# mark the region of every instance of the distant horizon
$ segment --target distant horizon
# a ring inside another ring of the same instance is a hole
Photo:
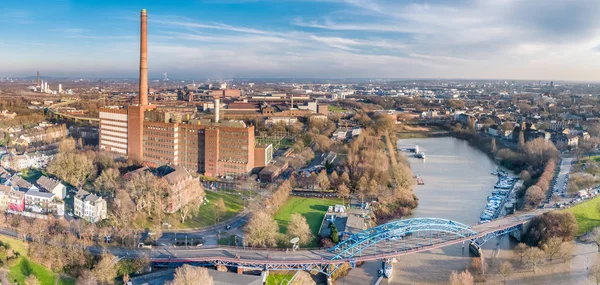
[[[376,77],[370,78],[366,77],[360,78],[336,78],[332,78],[288,77],[249,77],[229,78],[217,79],[209,77],[205,78],[169,78],[169,81],[197,81],[196,84],[206,83],[209,79],[211,82],[238,81],[254,80],[261,81],[275,80],[280,81],[305,81],[309,80],[320,81],[349,81],[353,80],[362,81],[444,81],[495,81],[518,82],[526,82],[537,83],[539,82],[548,83],[552,82],[557,83],[600,84],[600,79],[596,81],[576,80],[544,79],[517,79],[495,78],[408,78],[388,78]],[[116,80],[139,81],[138,77],[73,77],[53,76],[39,75],[42,80],[48,79],[53,80]],[[36,79],[36,75],[18,76],[10,76],[0,75],[0,79],[15,79],[27,81]],[[165,78],[159,77],[155,77],[149,76],[149,82],[161,81]]]

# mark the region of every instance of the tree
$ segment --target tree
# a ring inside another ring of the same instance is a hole
[[[542,249],[545,251],[551,261],[557,254],[558,254],[560,250],[563,243],[562,238],[554,237],[553,237],[549,239],[542,245]]]
[[[323,169],[319,174],[317,177],[318,184],[321,190],[325,190],[329,189],[330,185],[330,183],[329,178],[325,169]]]
[[[108,253],[104,253],[100,258],[99,262],[97,263],[92,272],[99,282],[107,284],[113,284],[114,280],[117,276],[117,268],[115,265],[115,261],[118,259],[113,255]]]
[[[472,259],[471,266],[476,273],[480,275],[484,275],[486,271],[487,265],[482,257],[476,257]]]
[[[341,183],[343,184],[339,184],[337,188],[338,194],[339,197],[343,198],[343,204],[345,204],[345,199],[350,197],[350,189],[345,185],[347,184]],[[600,244],[599,247],[600,248]],[[598,250],[600,251],[600,249]]]
[[[115,192],[120,186],[121,180],[121,176],[120,172],[116,169],[112,168],[108,168],[103,170],[101,174],[94,182],[95,187],[98,191],[100,195],[109,196],[107,195],[114,196]]]
[[[333,243],[336,244],[339,242],[339,234],[336,225],[333,223],[331,223],[330,226],[330,238]]]
[[[474,280],[472,275],[466,270],[458,274],[455,270],[452,272],[449,278],[449,284],[452,285],[472,285],[474,284]]]
[[[562,238],[563,241],[569,241],[573,239],[577,230],[577,223],[575,217],[571,212],[561,211],[552,211],[535,217],[531,220],[529,229],[526,234],[527,238],[527,244],[533,246],[537,246],[544,243],[549,239],[553,237],[557,237]]]
[[[334,186],[334,187],[338,185],[339,183],[339,179],[340,179],[337,173],[337,171],[333,171],[330,177],[330,185]]]
[[[366,176],[361,176],[361,177],[358,182],[357,196],[362,199],[362,203],[364,206],[364,197],[367,195],[368,191],[368,180]]]
[[[180,216],[181,220],[181,223],[185,223],[186,218],[191,216],[192,217],[196,215],[199,211],[199,207],[200,208],[202,204],[202,200],[195,199],[191,199],[188,203],[181,207],[179,211]]]
[[[544,252],[537,247],[529,247],[525,250],[524,254],[525,260],[525,264],[535,272],[537,268],[537,267],[542,260],[544,256]]]
[[[490,146],[490,150],[492,153],[496,153],[497,149],[496,142],[495,138],[492,138],[491,144]]]
[[[58,148],[59,153],[65,153],[74,151],[76,147],[76,143],[74,139],[71,137],[69,137],[64,139],[59,143]]]
[[[293,238],[298,237],[300,240],[299,244],[304,245],[310,244],[314,237],[307,222],[305,217],[298,213],[293,213],[291,217],[287,230],[287,237],[289,241]]]
[[[588,276],[588,278],[595,282],[598,285],[600,285],[600,263],[597,262],[591,267]]]
[[[572,257],[572,254],[574,249],[574,245],[571,243],[567,242],[563,242],[560,247],[558,251],[557,256],[562,259],[563,259],[563,262],[565,262]]]
[[[98,285],[99,283],[99,281],[98,280],[90,270],[83,270],[77,279],[76,281],[76,285]]]
[[[200,284],[197,282],[201,281],[202,284],[211,285],[215,284],[214,283],[213,279],[210,275],[207,268],[201,267],[197,267],[185,264],[184,265],[176,269],[174,279],[170,284],[173,285],[191,285]]]
[[[39,285],[41,284],[35,275],[31,274],[24,280],[25,285]]]
[[[512,265],[510,262],[506,261],[500,265],[500,270],[499,268],[500,273],[503,277],[504,283],[506,284],[507,279],[512,275],[514,270]]]
[[[222,216],[222,215],[226,213],[227,209],[225,205],[224,201],[222,197],[221,197],[213,204],[213,208],[215,217],[215,223],[219,221]]]
[[[546,197],[544,192],[540,187],[536,185],[532,185],[526,190],[525,197],[525,206],[527,209],[536,208],[543,200]]]
[[[96,173],[96,168],[92,160],[83,154],[68,152],[70,153],[59,153],[48,165],[47,169],[48,173],[52,174],[71,185],[78,186],[82,184],[88,179],[93,177]]]
[[[278,226],[275,220],[267,213],[263,211],[258,211],[252,215],[246,227],[246,241],[250,246],[263,247],[270,247],[275,246],[277,242],[278,232]]]
[[[526,170],[522,170],[524,171],[521,171],[519,179],[526,181],[527,181],[531,180],[531,174]]]
[[[373,197],[377,196],[378,192],[378,188],[379,188],[377,181],[374,180],[376,179],[371,179],[371,180],[369,183],[368,190],[367,194],[372,197]]]
[[[525,144],[524,134],[524,130],[521,129],[519,132],[518,143],[518,149],[522,151],[524,150]]]
[[[339,180],[340,180],[339,184],[344,184],[349,185],[351,181],[350,180],[349,174],[347,172],[343,172],[342,175],[341,175]]]
[[[299,271],[301,272],[298,272],[290,284],[293,285],[313,285],[317,283],[312,279],[312,278],[308,272],[304,271]]]

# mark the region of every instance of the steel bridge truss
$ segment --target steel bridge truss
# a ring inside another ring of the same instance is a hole
[[[433,245],[433,238],[435,235],[436,243],[462,238],[466,238],[477,235],[477,232],[473,231],[470,227],[464,224],[445,219],[431,218],[416,218],[412,219],[400,220],[381,225],[358,233],[345,240],[333,248],[329,250],[332,253],[337,253],[331,260],[347,259],[351,258],[358,254],[361,255],[363,251],[369,248],[373,248],[375,252],[378,243],[389,241],[406,240],[406,237],[414,234],[418,237],[419,233],[426,233],[422,236],[427,239],[427,232],[429,235],[429,245]],[[404,245],[402,251],[410,249]]]
[[[152,266],[160,268],[174,268],[182,266],[184,264],[188,264],[194,266],[200,266],[205,267],[222,265],[228,267],[242,268],[246,270],[250,270],[263,271],[268,270],[301,271],[317,272],[327,275],[325,276],[330,276],[344,263],[330,263],[330,260],[323,260],[320,262],[316,261],[313,263],[279,263],[277,262],[260,264],[256,263],[240,261],[205,260],[201,261],[185,260],[178,261],[162,260],[152,261]],[[352,269],[356,266],[356,262],[349,262]]]
[[[479,247],[481,247],[483,244],[492,239],[518,230],[521,230],[523,224],[519,224],[496,231],[488,233],[484,235],[471,240],[471,242]]]

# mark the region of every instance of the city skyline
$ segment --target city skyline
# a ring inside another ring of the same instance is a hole
[[[160,78],[164,71],[174,78],[419,78],[488,78],[595,81],[600,68],[593,63],[600,58],[600,24],[594,15],[600,10],[600,3],[593,1],[553,1],[549,3],[542,1],[430,1],[426,4],[413,2],[344,0],[265,1],[241,0],[152,3],[148,1],[107,1],[92,4],[81,1],[55,1],[50,4],[35,0],[24,4],[7,3],[0,11],[0,22],[4,27],[5,36],[0,40],[1,56],[0,76],[33,76],[38,69],[44,75],[60,77],[135,77],[139,63],[135,48],[139,45],[137,14],[142,7],[149,10],[149,77]]]

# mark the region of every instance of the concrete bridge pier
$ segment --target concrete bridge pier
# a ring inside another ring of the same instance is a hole
[[[263,270],[261,273],[262,280],[262,284],[266,284],[269,273],[269,271],[267,270]],[[240,268],[238,266],[238,274]],[[243,270],[242,271],[243,273]]]
[[[483,255],[481,248],[475,243],[474,242],[470,242],[469,245],[469,251],[475,255],[475,256],[480,257]]]

